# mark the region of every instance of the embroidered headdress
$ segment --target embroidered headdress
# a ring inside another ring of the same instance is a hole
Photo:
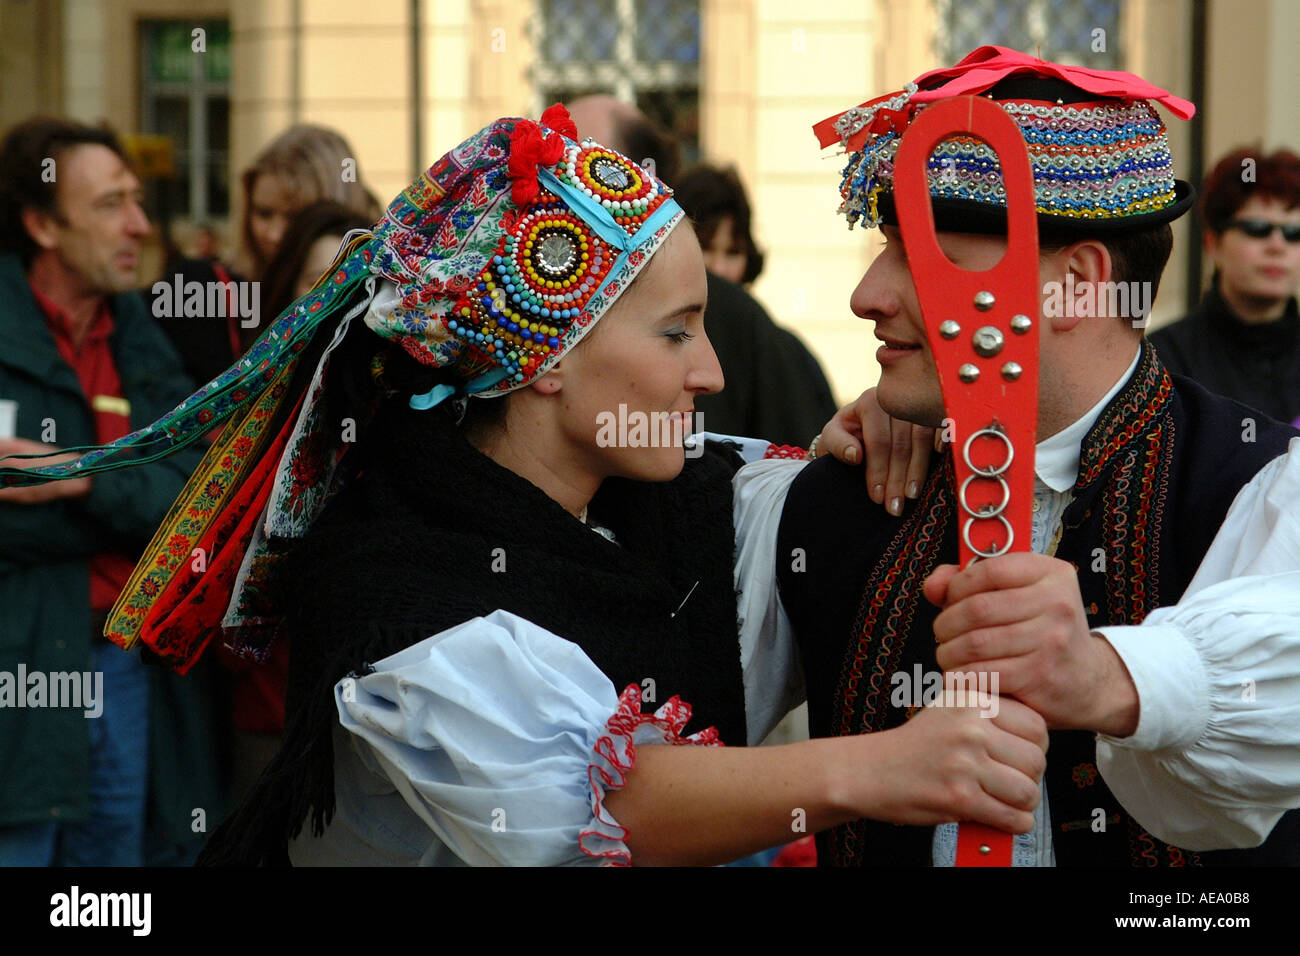
[[[1151,101],[1162,104],[1182,120],[1194,115],[1194,105],[1127,72],[1095,70],[1046,62],[1002,47],[984,45],[952,67],[930,71],[895,93],[885,94],[813,126],[823,148],[838,143],[851,153],[841,181],[841,209],[851,225],[860,220],[868,227],[897,223],[893,202],[894,160],[902,135],[917,114],[935,101],[961,95],[984,95],[996,101],[1020,127],[1028,148],[1034,179],[1040,235],[1095,235],[1139,229],[1173,220],[1193,205],[1194,191],[1188,183],[1175,179],[1165,126]],[[1004,233],[1006,197],[996,154],[976,138],[955,137],[940,144],[930,158],[928,176],[937,227],[941,230],[983,233]]]
[[[371,232],[350,233],[329,271],[266,329],[245,357],[159,420],[107,445],[63,450],[83,454],[73,462],[22,469],[0,465],[0,486],[25,485],[138,465],[167,456],[225,425],[163,522],[111,613],[105,635],[125,648],[139,640],[183,672],[196,661],[213,633],[225,626],[238,650],[263,655],[279,625],[279,613],[268,589],[275,563],[310,526],[347,472],[339,467],[350,442],[346,423],[328,420],[323,397],[328,369],[355,318],[423,364],[448,370],[447,383],[409,399],[412,408],[429,408],[451,398],[490,398],[524,386],[547,372],[609,309],[684,216],[667,187],[639,165],[591,140],[580,141],[568,111],[558,104],[545,111],[540,124],[521,119],[499,119],[442,157],[394,200]]]

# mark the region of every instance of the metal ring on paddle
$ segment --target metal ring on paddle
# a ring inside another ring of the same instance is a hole
[[[967,477],[962,484],[959,493],[959,502],[966,513],[976,518],[993,518],[1001,515],[1009,503],[1010,491],[1008,484],[1000,475],[989,476],[977,473]],[[985,505],[978,511],[971,508],[967,501],[967,491],[971,481],[978,480],[997,481],[1002,487],[1002,501],[996,505]]]
[[[1014,448],[1009,437],[996,425],[984,428],[971,434],[965,443],[963,450],[963,455],[965,463],[976,475],[987,478],[994,478],[1005,472],[1010,466],[1014,457]],[[985,434],[998,438],[1004,442],[1007,448],[1007,456],[1005,462],[998,466],[986,469],[977,468],[971,461],[970,456],[971,446],[975,439]]]
[[[995,519],[1002,523],[1007,533],[1007,539],[1005,544],[1000,550],[982,551],[976,548],[970,540],[970,529],[976,518],[968,518],[963,527],[962,533],[964,542],[973,554],[978,558],[992,558],[1008,553],[1014,540],[1014,529],[1010,523],[1004,515],[998,514]]]

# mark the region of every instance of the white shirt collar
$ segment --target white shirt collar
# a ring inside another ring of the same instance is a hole
[[[1106,406],[1131,378],[1142,352],[1140,346],[1127,370],[1122,374],[1113,386],[1090,410],[1068,427],[1037,444],[1035,452],[1035,469],[1037,477],[1054,492],[1064,492],[1071,488],[1077,481],[1082,441],[1093,426]]]

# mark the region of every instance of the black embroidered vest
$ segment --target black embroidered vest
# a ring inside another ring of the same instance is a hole
[[[1138,624],[1155,608],[1178,603],[1239,490],[1268,462],[1284,452],[1294,430],[1166,372],[1147,345],[1129,382],[1107,406],[1083,441],[1074,498],[1064,514],[1056,557],[1075,564],[1089,625]],[[813,736],[857,734],[898,727],[919,708],[892,705],[893,674],[937,671],[932,625],[939,612],[921,594],[921,583],[938,564],[958,561],[952,465],[947,454],[935,461],[918,498],[896,519],[865,496],[861,471],[823,457],[807,467],[790,488],[779,531],[778,556],[803,549],[803,561],[777,560],[781,597],[799,638],[807,679],[810,727]],[[1191,853],[1162,843],[1140,828],[1109,791],[1095,767],[1095,736],[1089,732],[1051,732],[1046,781],[1057,865],[1183,865],[1215,862],[1219,853]],[[933,829],[860,820],[818,835],[819,862],[825,865],[930,865]],[[1270,840],[1280,852],[1231,850],[1231,862],[1300,862],[1300,841],[1282,838],[1281,831],[1295,832],[1296,814],[1288,814]],[[1099,807],[1106,821],[1103,833],[1093,829]]]

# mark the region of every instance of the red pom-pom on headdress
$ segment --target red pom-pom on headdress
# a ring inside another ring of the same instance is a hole
[[[560,103],[556,103],[544,111],[541,118],[541,124],[573,140],[578,140],[576,125],[572,119],[566,107]]]
[[[511,136],[508,173],[512,180],[512,201],[521,208],[536,199],[540,191],[537,176],[539,166],[555,166],[563,156],[565,147],[564,139],[557,132],[572,139],[577,139],[576,126],[563,105],[556,103],[543,113],[542,123],[556,132],[543,135],[541,126],[525,119],[516,124]]]

